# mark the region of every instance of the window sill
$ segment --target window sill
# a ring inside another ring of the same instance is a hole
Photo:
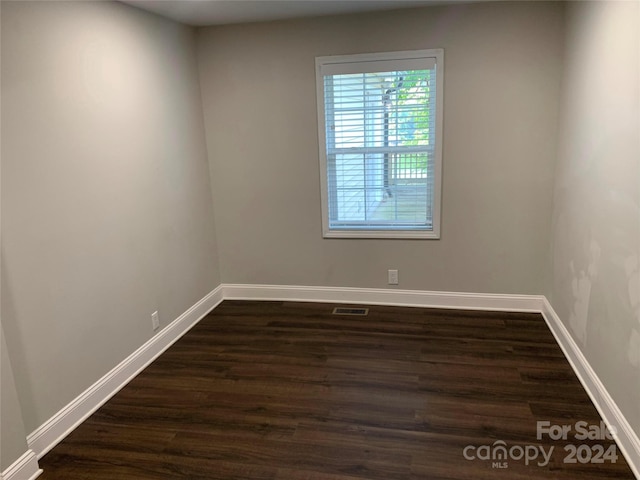
[[[439,232],[431,231],[418,231],[414,230],[402,231],[386,231],[382,230],[378,231],[374,230],[334,230],[323,232],[323,238],[336,238],[347,239],[351,238],[364,239],[415,239],[438,240],[440,239]]]

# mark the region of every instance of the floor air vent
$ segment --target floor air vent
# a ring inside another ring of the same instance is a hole
[[[352,308],[336,307],[333,311],[333,315],[349,315],[364,316],[368,315],[368,308]]]

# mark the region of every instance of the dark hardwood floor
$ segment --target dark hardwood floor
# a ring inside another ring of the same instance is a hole
[[[596,427],[601,420],[540,315],[371,306],[368,317],[333,316],[331,304],[225,301],[41,460],[42,480],[193,479],[255,480],[562,479],[635,478],[612,440],[576,440],[574,427],[566,440],[536,439],[536,421],[575,426],[579,420]],[[563,463],[575,444],[579,460],[600,459],[599,451],[618,454],[616,463]],[[482,460],[506,445],[506,460]],[[544,464],[541,447],[547,455],[553,446],[548,464]]]

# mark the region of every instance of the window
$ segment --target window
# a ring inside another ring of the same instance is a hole
[[[439,238],[442,132],[443,50],[429,50],[316,58],[316,64],[322,194],[323,236],[328,237],[393,238]]]

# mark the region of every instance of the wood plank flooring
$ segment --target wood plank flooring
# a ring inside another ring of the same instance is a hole
[[[41,480],[196,479],[259,480],[575,479],[634,478],[618,448],[616,463],[564,463],[566,444],[588,445],[581,450],[583,460],[603,446],[605,451],[615,443],[607,440],[577,441],[572,431],[566,440],[536,439],[536,421],[573,426],[580,420],[596,426],[601,420],[540,315],[371,306],[367,317],[333,316],[331,304],[225,301],[39,462],[44,471]],[[490,461],[477,458],[501,440],[512,453],[499,468]],[[542,455],[526,464],[517,447],[553,450],[550,462],[542,467]]]

